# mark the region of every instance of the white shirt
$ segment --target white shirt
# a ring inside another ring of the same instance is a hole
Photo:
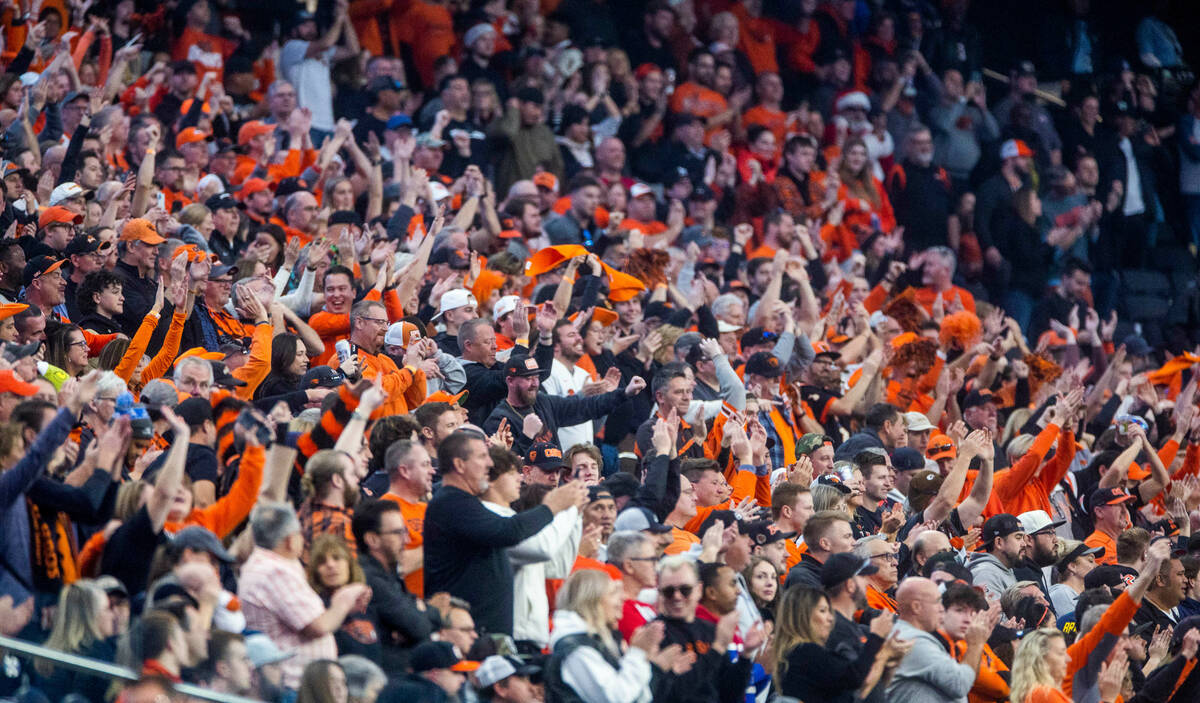
[[[553,362],[550,376],[542,385],[542,390],[548,394],[564,397],[582,393],[584,385],[592,381],[590,374],[578,366],[570,369],[556,357]],[[559,428],[557,437],[560,449],[564,452],[577,444],[595,444],[593,423],[591,420],[576,425]]]
[[[1123,212],[1125,216],[1137,215],[1145,212],[1145,205],[1137,162],[1134,156],[1131,140],[1127,137],[1120,140],[1119,147],[1126,161],[1127,177],[1125,185],[1125,194]]]
[[[332,47],[316,57],[305,57],[310,43],[302,40],[291,40],[284,44],[280,54],[280,74],[294,86],[297,94],[297,104],[301,107],[308,108],[312,114],[312,128],[332,133],[335,126],[332,104],[332,91],[330,68],[336,48]]]

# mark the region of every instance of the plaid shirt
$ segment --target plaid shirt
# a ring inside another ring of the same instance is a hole
[[[296,654],[281,663],[283,685],[292,690],[298,689],[304,667],[311,661],[322,659],[336,659],[338,654],[334,635],[328,634],[313,638],[305,638],[300,632],[325,612],[325,605],[308,583],[299,560],[287,559],[270,550],[256,547],[242,568],[239,580],[238,598],[246,618],[247,629],[260,631],[269,636],[281,650]]]

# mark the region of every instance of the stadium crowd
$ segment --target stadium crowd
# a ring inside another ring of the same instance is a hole
[[[1197,25],[1172,2],[901,0],[0,0],[0,635],[132,671],[135,681],[0,645],[0,699],[32,703],[159,703],[184,699],[180,683],[266,703],[657,703],[1192,702],[1200,700],[1200,290],[1200,88],[1187,62]]]

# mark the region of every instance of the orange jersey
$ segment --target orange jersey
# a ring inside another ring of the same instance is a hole
[[[394,493],[389,492],[382,496],[381,499],[394,501],[399,505],[408,530],[406,549],[418,548],[423,546],[423,526],[427,506],[425,502],[410,503]],[[405,576],[405,582],[407,589],[419,598],[424,597],[423,568],[419,568]]]

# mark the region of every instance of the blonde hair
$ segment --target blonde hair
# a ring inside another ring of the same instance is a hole
[[[80,580],[61,588],[51,631],[43,646],[69,654],[77,654],[95,642],[105,638],[99,628],[101,613],[108,603],[108,596],[90,580]],[[54,671],[53,662],[40,658],[34,666],[42,676],[48,676]]]
[[[193,203],[182,208],[177,217],[178,221],[182,224],[196,227],[201,224],[210,213],[209,209],[204,204],[198,203]]]
[[[806,643],[825,644],[824,639],[819,639],[812,629],[812,614],[822,601],[829,602],[826,594],[821,590],[806,586],[794,586],[785,590],[776,607],[774,634],[772,649],[772,658],[775,662],[775,676],[777,680],[782,678],[786,672],[788,654],[799,645]]]
[[[580,570],[570,575],[557,594],[556,609],[575,612],[587,624],[590,631],[599,637],[611,654],[620,655],[620,650],[615,641],[603,610],[603,599],[615,583],[606,572],[595,570]]]
[[[1058,689],[1062,682],[1054,680],[1047,665],[1046,658],[1052,639],[1062,639],[1063,635],[1060,631],[1050,628],[1041,628],[1028,633],[1021,641],[1016,651],[1011,668],[1010,700],[1014,703],[1023,703],[1034,689],[1040,686],[1046,686]]]

